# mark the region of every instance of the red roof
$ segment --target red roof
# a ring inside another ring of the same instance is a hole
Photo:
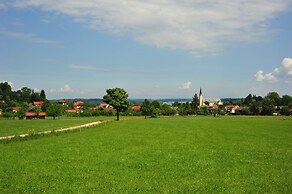
[[[34,100],[33,105],[38,106],[40,106],[44,103],[41,101],[35,101]]]
[[[80,101],[78,101],[74,103],[74,107],[79,106],[84,104],[84,102]]]
[[[77,111],[73,109],[71,110],[66,110],[67,113],[76,113]]]
[[[17,111],[21,109],[21,107],[17,107],[19,106],[15,107],[10,108],[15,111]]]
[[[27,112],[26,115],[26,117],[35,117],[36,115],[36,113],[34,112]]]
[[[132,110],[139,111],[141,108],[141,106],[135,105],[137,106],[132,106]]]
[[[46,116],[46,112],[40,112],[38,116]]]
[[[26,112],[26,117],[35,117],[38,115],[34,112]],[[41,116],[46,116],[46,112],[39,112],[38,116],[43,117]]]

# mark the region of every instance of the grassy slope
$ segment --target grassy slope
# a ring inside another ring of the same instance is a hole
[[[28,133],[28,132],[33,130],[36,132],[44,131],[75,126],[76,126],[105,119],[104,118],[105,117],[90,117],[86,118],[74,117],[62,117],[61,119],[55,120],[50,119],[42,120],[36,119],[38,120],[16,120],[0,119],[0,136],[17,135]],[[107,116],[106,120],[107,119],[109,119]],[[110,119],[114,119],[115,118],[110,118]]]
[[[110,123],[105,126],[100,126],[57,136],[53,136],[22,142],[14,142],[10,144],[0,144],[0,151],[2,155],[0,162],[0,193],[10,193],[30,191],[35,193],[44,192],[56,193],[67,192],[90,192],[107,193],[112,192],[149,193],[166,192],[235,193],[258,193],[289,193],[292,189],[291,183],[292,179],[292,119],[287,119],[266,117],[246,118],[231,118],[193,117],[191,118],[170,118],[139,120],[130,120]]]

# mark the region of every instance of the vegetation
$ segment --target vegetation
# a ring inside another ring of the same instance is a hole
[[[290,193],[292,189],[292,165],[291,161],[292,157],[292,120],[288,117],[198,117],[173,117],[153,119],[123,120],[119,122],[112,122],[105,125],[62,135],[6,144],[0,144],[0,151],[3,157],[0,158],[0,193],[73,193],[211,193]]]
[[[129,105],[129,101],[127,100],[128,96],[127,92],[124,89],[120,88],[114,88],[112,89],[108,89],[106,90],[107,94],[103,97],[103,101],[106,103],[107,103],[112,106],[116,110],[117,120],[119,120],[119,116],[120,112],[126,111],[128,109]]]
[[[84,124],[101,120],[113,120],[113,118],[111,117],[86,117],[82,118],[70,117],[62,117],[62,119],[54,120],[49,119],[43,120],[36,120],[38,119],[30,120],[16,120],[0,119],[0,137],[3,136],[15,135],[26,134],[30,131],[38,132],[47,131],[51,131],[57,129],[76,126]]]

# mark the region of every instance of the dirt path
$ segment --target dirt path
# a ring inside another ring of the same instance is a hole
[[[58,132],[69,131],[79,129],[85,128],[98,125],[102,123],[102,121],[98,121],[90,123],[89,123],[77,126],[72,127],[64,128],[59,129],[50,131],[45,131],[34,133],[37,135],[45,134],[49,134],[53,132]],[[3,140],[11,139],[19,136],[20,137],[26,137],[32,134],[20,134],[22,135],[18,135],[6,136],[0,137],[0,141]]]

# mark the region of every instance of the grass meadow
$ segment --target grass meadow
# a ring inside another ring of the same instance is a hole
[[[22,193],[26,192],[37,193],[195,193],[292,193],[292,118],[287,117],[170,117],[168,118],[123,120],[85,129],[24,141],[13,141],[9,143],[0,143],[0,193]]]
[[[82,117],[84,118],[78,117],[62,117],[55,120],[51,119],[47,119],[43,120],[42,119],[24,120],[22,120],[0,119],[0,136],[18,135],[27,133],[31,133],[32,131],[36,132],[49,131],[58,129],[63,128],[77,126],[84,124],[101,120],[112,120],[115,118],[113,117]]]

